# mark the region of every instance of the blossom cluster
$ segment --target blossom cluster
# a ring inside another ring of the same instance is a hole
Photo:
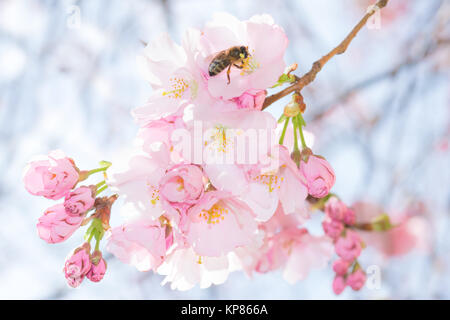
[[[97,212],[88,217],[88,213],[103,203],[102,198],[96,198],[99,193],[105,190],[104,181],[96,185],[82,186],[77,187],[78,183],[86,179],[93,173],[104,171],[110,165],[90,171],[80,171],[71,158],[66,157],[62,150],[51,151],[47,156],[37,157],[30,162],[25,169],[23,178],[27,191],[36,196],[42,196],[51,200],[57,200],[64,199],[64,201],[48,208],[38,220],[37,229],[39,237],[48,243],[59,243],[65,241],[79,228],[92,220],[99,221]],[[106,264],[97,246],[93,254],[90,254],[90,245],[88,241],[78,248],[67,258],[64,269],[66,278],[70,286],[77,287],[86,275],[93,283],[101,280],[106,270]],[[95,235],[98,245],[104,232],[94,228],[95,221],[87,234],[90,241]]]
[[[91,224],[86,233],[85,242],[67,258],[64,269],[69,285],[78,286],[85,277],[95,282],[102,279],[107,268],[98,246],[106,232],[106,249],[120,260],[142,271],[152,271],[165,276],[163,283],[170,283],[173,289],[187,290],[197,285],[204,288],[224,282],[231,271],[242,270],[249,275],[281,270],[285,280],[291,283],[304,279],[312,269],[326,267],[335,253],[340,257],[332,267],[337,274],[332,288],[338,294],[348,285],[357,291],[364,285],[365,276],[357,260],[364,244],[355,229],[355,213],[329,192],[335,183],[335,174],[327,160],[311,151],[313,136],[304,130],[302,97],[296,92],[278,121],[263,108],[267,90],[293,80],[290,68],[286,68],[284,56],[288,41],[283,29],[267,15],[254,16],[245,22],[227,14],[218,14],[202,29],[188,29],[178,45],[166,34],[148,44],[138,59],[140,70],[153,89],[148,101],[144,105],[133,110],[132,115],[139,126],[138,147],[121,162],[88,171],[80,171],[71,160],[59,152],[50,153],[48,157],[30,162],[24,173],[25,186],[30,193],[54,200],[64,198],[64,203],[48,208],[37,224],[39,236],[50,244],[64,241],[82,225]],[[312,235],[304,225],[316,209],[325,210],[324,235]],[[123,199],[122,214],[125,223],[113,228],[109,226],[110,209],[117,196]],[[95,172],[104,172],[105,180],[96,185],[75,187],[79,183]],[[96,197],[106,187],[115,194],[110,197]],[[95,249],[91,254],[91,238],[97,241]]]
[[[333,263],[333,269],[336,274],[333,284],[333,289],[336,294],[340,294],[348,284],[354,290],[360,290],[364,284],[366,276],[357,261],[362,249],[363,245],[362,239],[358,233],[350,228],[355,225],[356,219],[356,215],[354,211],[346,206],[341,200],[333,196],[327,202],[325,206],[325,219],[322,224],[325,234],[332,238],[335,244],[335,252],[340,258]],[[351,273],[347,271],[353,266]]]

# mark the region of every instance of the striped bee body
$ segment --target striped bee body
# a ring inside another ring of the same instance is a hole
[[[236,46],[220,52],[216,54],[210,63],[208,68],[209,76],[213,77],[219,74],[224,70],[228,68],[227,72],[228,84],[230,83],[230,73],[231,65],[241,69],[243,68],[243,62],[249,55],[247,47],[243,46]],[[241,62],[241,65],[236,64]]]
[[[232,62],[225,54],[225,52],[221,52],[223,53],[218,54],[211,62],[209,66],[209,75],[212,76],[216,76],[228,67],[229,67]]]

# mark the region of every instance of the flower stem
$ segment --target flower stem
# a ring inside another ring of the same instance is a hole
[[[300,133],[300,137],[303,151],[305,149],[307,149],[307,147],[304,136],[302,127],[305,125],[305,122],[300,112],[299,114],[296,118],[297,124],[298,124],[298,128]]]
[[[106,182],[105,180],[102,181],[96,184],[97,189],[98,189],[107,183]]]
[[[90,244],[92,237],[93,239],[94,234],[92,231],[89,236],[88,241]]]
[[[106,171],[109,168],[107,167],[102,167],[100,168],[99,168],[88,171],[88,175],[91,175],[98,172]]]
[[[108,187],[109,186],[105,185],[104,186],[97,190],[96,195],[98,195],[102,192],[108,188]]]
[[[283,145],[284,138],[285,136],[289,121],[289,117],[287,117],[284,124],[283,130],[280,137],[279,144],[282,145]]]
[[[297,151],[299,151],[298,143],[297,130],[298,124],[297,120],[297,116],[292,118],[293,125],[294,137],[294,152]]]

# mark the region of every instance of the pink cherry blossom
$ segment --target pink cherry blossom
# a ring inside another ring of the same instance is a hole
[[[346,286],[346,282],[343,276],[340,276],[338,275],[334,278],[332,286],[334,293],[338,295],[341,293],[342,293]]]
[[[144,219],[156,219],[164,213],[159,187],[160,181],[165,174],[166,170],[169,166],[169,153],[165,145],[161,144],[159,149],[150,154],[136,153],[126,157],[124,163],[118,162],[114,163],[108,170],[108,178],[107,183],[111,190],[123,198],[125,202],[124,210],[124,216],[127,222]]]
[[[65,276],[69,285],[74,288],[79,286],[90,269],[91,268],[90,255],[90,246],[88,243],[84,243],[82,246],[74,250],[67,258],[65,262],[64,268]]]
[[[250,178],[247,189],[239,195],[247,204],[252,208],[256,215],[258,220],[263,221],[269,220],[275,212],[280,202],[285,214],[291,214],[296,213],[305,220],[309,217],[306,208],[307,189],[305,185],[306,180],[290,157],[289,152],[285,146],[275,146],[268,157],[274,160],[267,165],[253,167],[248,174]]]
[[[252,90],[248,90],[238,97],[232,100],[236,102],[238,109],[250,109],[261,110],[267,93],[266,90],[258,90],[250,89]]]
[[[107,266],[106,262],[102,257],[102,255],[100,251],[96,251],[92,254],[91,261],[91,266],[89,270],[86,275],[86,276],[90,281],[94,282],[98,282],[102,280],[106,271]]]
[[[346,223],[344,224],[350,225],[350,226],[355,224],[356,220],[356,215],[353,209],[349,208],[345,211],[345,215],[343,221]]]
[[[200,198],[203,193],[205,185],[205,178],[203,172],[198,166],[181,164],[173,167],[167,171],[167,172],[161,180],[159,186],[160,194],[166,200],[171,203],[193,204]]]
[[[162,265],[158,268],[157,273],[166,276],[161,284],[170,283],[171,289],[183,291],[191,289],[198,284],[202,288],[209,288],[212,284],[217,285],[224,283],[227,279],[230,272],[232,271],[229,259],[225,254],[218,257],[200,256],[191,248],[180,247],[170,253],[165,260]]]
[[[307,276],[312,269],[319,269],[325,267],[333,254],[333,245],[331,240],[326,237],[318,237],[310,235],[306,229],[302,228],[298,228],[290,226],[282,230],[272,237],[266,238],[265,243],[259,250],[261,254],[255,266],[255,271],[263,273],[281,268],[283,269],[283,278],[290,283],[294,283],[307,277]]]
[[[228,101],[215,99],[210,99],[205,103],[199,103],[194,106],[187,108],[192,119],[187,125],[190,132],[196,130],[201,123],[201,129],[204,137],[203,160],[203,164],[255,164],[261,155],[268,153],[273,145],[278,142],[275,136],[275,131],[277,122],[273,115],[267,112],[263,111],[247,109],[238,109],[238,105],[232,101]],[[238,139],[244,137],[248,134],[255,139],[248,143]],[[258,134],[253,137],[254,132]],[[242,150],[238,147],[243,147]]]
[[[27,191],[34,195],[43,196],[49,199],[57,200],[65,196],[77,183],[79,176],[78,170],[75,166],[73,160],[65,156],[63,152],[59,150],[49,152],[49,156],[41,156],[37,157],[28,164],[24,170],[23,180]]]
[[[221,51],[234,46],[246,46],[250,55],[245,61],[243,70],[234,67],[230,68],[230,83],[228,84],[226,70],[215,76],[208,76],[208,89],[211,95],[218,98],[229,99],[241,96],[248,88],[263,90],[275,84],[285,67],[283,56],[288,43],[288,40],[282,28],[274,24],[272,19],[269,15],[255,16],[246,21],[240,21],[229,14],[219,13],[214,16],[213,20],[206,25],[198,39],[196,60],[203,72],[207,74],[209,65],[215,55]]]
[[[150,221],[137,221],[114,228],[109,232],[107,246],[107,250],[116,256],[120,260],[125,263],[135,266],[140,271],[156,270],[164,260],[166,253],[166,235],[165,237],[166,228],[156,221]]]
[[[38,233],[40,238],[49,243],[57,243],[62,242],[68,239],[80,226],[83,220],[83,216],[72,216],[68,215],[65,209],[63,204],[57,204],[47,209],[44,213],[39,219],[37,226]]]
[[[333,269],[336,274],[342,276],[346,274],[349,267],[350,267],[351,263],[345,260],[339,259],[341,260],[336,260],[333,264]]]
[[[300,162],[300,170],[303,174],[307,181],[308,191],[310,195],[316,198],[322,198],[326,196],[329,192],[335,182],[335,177],[334,172],[332,168],[328,162],[324,159],[320,157],[312,155],[313,156],[309,156],[307,162],[303,161]]]
[[[348,210],[347,206],[340,200],[336,197],[333,196],[327,201],[324,210],[325,208],[325,213],[332,219],[340,221],[343,221],[346,215],[346,211]]]
[[[357,232],[351,230],[347,230],[345,236],[346,237],[339,237],[335,244],[335,248],[336,252],[342,259],[350,262],[356,259],[360,254],[362,249],[361,242],[361,238]]]
[[[323,229],[326,235],[335,240],[339,237],[344,229],[344,227],[343,223],[337,220],[331,219],[328,217],[326,217],[322,224]]]
[[[255,266],[255,271],[262,273],[283,268],[283,278],[290,283],[294,283],[307,277],[307,276],[312,269],[319,269],[325,267],[333,254],[333,244],[330,238],[311,236],[305,228],[298,228],[290,226],[282,230],[275,235],[265,239],[265,243],[259,250],[261,254]]]
[[[73,217],[80,216],[84,216],[89,210],[93,208],[95,200],[96,195],[95,190],[96,190],[95,186],[86,187],[88,186],[84,186],[77,188],[65,196],[64,206],[67,214]]]
[[[281,203],[279,203],[274,215],[267,221],[259,224],[259,229],[263,230],[266,234],[271,236],[275,234],[281,230],[302,225],[305,221],[304,217],[298,214],[286,214],[283,209]]]
[[[138,62],[140,67],[144,72],[144,76],[150,83],[154,89],[150,97],[145,105],[132,111],[133,115],[140,125],[147,125],[152,121],[167,117],[178,113],[189,104],[197,100],[201,101],[205,98],[209,98],[206,88],[206,83],[202,73],[192,58],[192,52],[187,52],[197,37],[197,32],[188,32],[183,41],[183,47],[176,44],[165,34],[160,37],[146,47],[143,55],[139,57]]]
[[[150,154],[152,151],[151,147],[155,143],[164,143],[170,150],[173,145],[172,140],[172,135],[175,130],[185,128],[185,123],[182,118],[183,114],[180,112],[159,120],[155,120],[148,122],[141,119],[136,121],[142,125],[138,133],[138,137],[142,144],[142,149],[146,152]]]
[[[364,272],[360,269],[359,269],[347,276],[347,285],[349,285],[353,290],[357,291],[361,289],[364,285],[366,280],[366,276]]]
[[[283,272],[283,278],[287,281],[292,284],[307,277],[310,271],[314,269],[321,269],[327,266],[334,252],[332,242],[328,237],[319,237],[313,236],[306,232],[299,240],[299,241],[292,245],[290,253]]]
[[[190,223],[186,238],[189,243],[197,254],[216,257],[231,251],[237,247],[249,244],[255,231],[257,226],[251,209],[241,201],[226,192],[218,191],[211,191],[205,193],[201,199],[187,212],[190,219]]]

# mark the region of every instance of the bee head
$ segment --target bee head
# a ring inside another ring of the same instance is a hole
[[[246,58],[247,58],[249,54],[248,51],[248,47],[244,46],[240,46],[239,51],[240,49],[240,55],[243,55],[245,59]]]

